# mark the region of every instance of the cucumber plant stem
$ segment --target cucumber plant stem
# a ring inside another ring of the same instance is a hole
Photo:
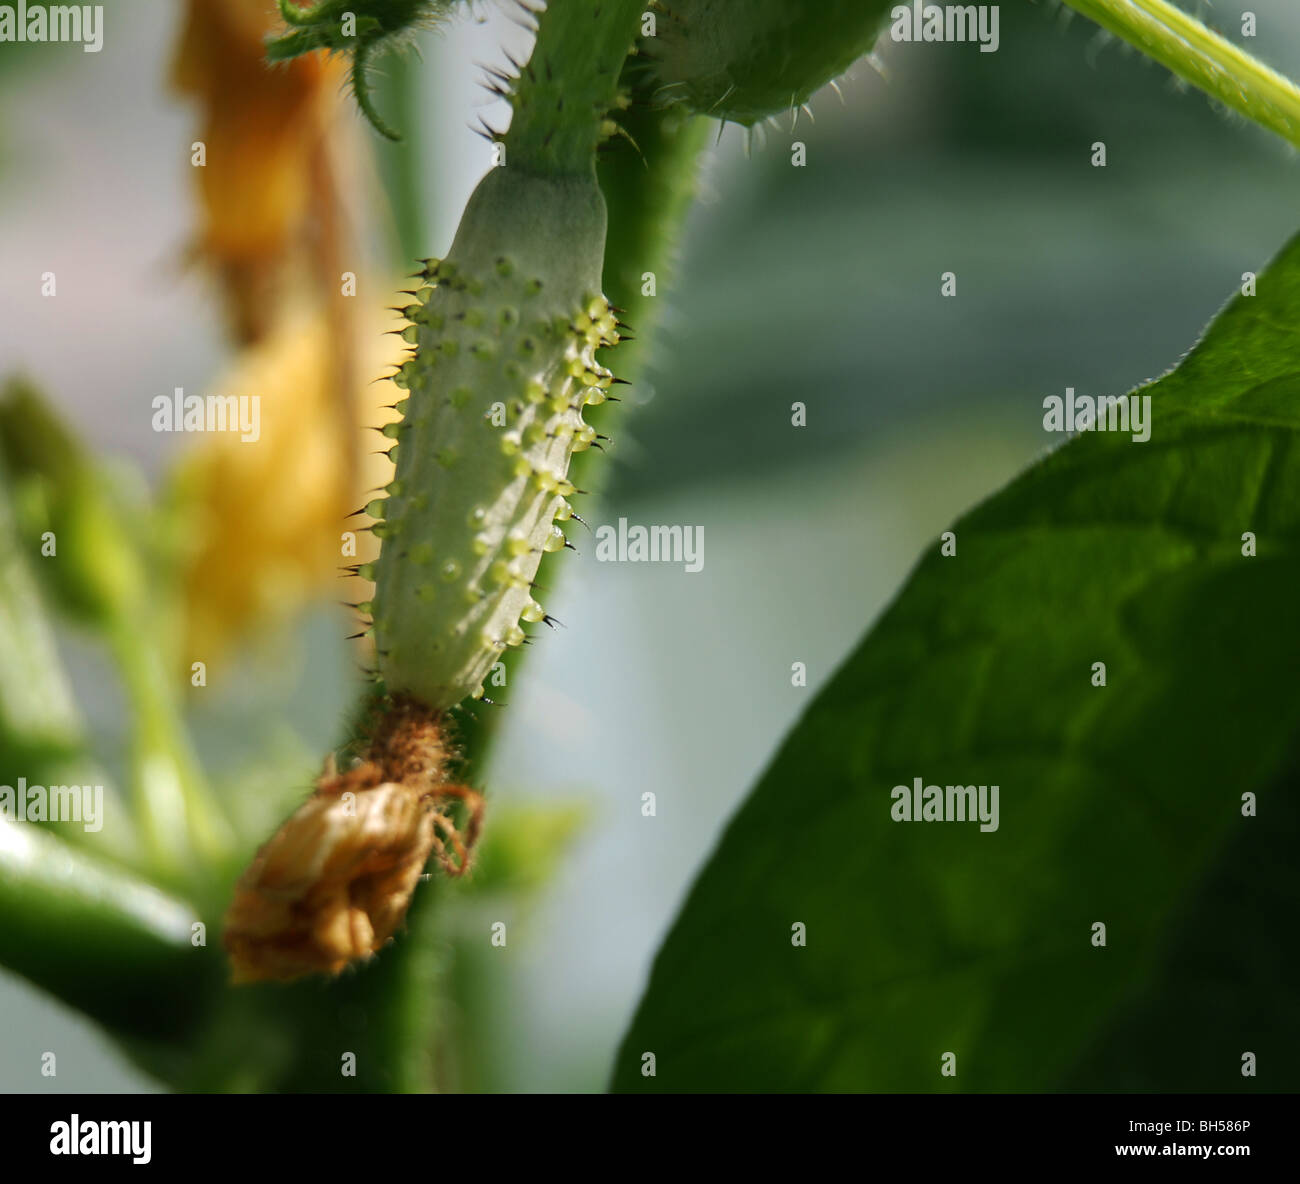
[[[1128,42],[1216,100],[1300,147],[1300,88],[1192,16],[1165,0],[1064,0],[1068,6]]]
[[[592,175],[595,167],[595,151],[601,136],[601,122],[616,101],[623,64],[632,48],[644,4],[641,0],[605,0],[593,6],[589,0],[551,0],[539,18],[539,30],[534,50],[516,85],[513,118],[504,139],[508,154],[507,163],[544,176]]]

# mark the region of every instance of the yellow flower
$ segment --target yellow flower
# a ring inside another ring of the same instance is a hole
[[[336,206],[326,140],[342,102],[343,62],[315,53],[273,68],[265,60],[264,37],[281,25],[270,0],[189,0],[185,21],[172,66],[171,84],[179,93],[197,98],[202,116],[197,138],[203,146],[204,165],[192,169],[200,200],[201,218],[193,252],[213,267],[222,286],[234,335],[241,341],[259,340],[276,318],[276,309],[293,279],[284,273],[296,252],[308,249],[313,232],[328,228]]]
[[[400,393],[388,381],[359,386],[361,394],[350,402],[340,401],[333,364],[332,329],[323,318],[301,319],[278,329],[263,342],[242,352],[230,373],[212,391],[215,396],[260,398],[260,438],[246,443],[237,432],[213,434],[175,472],[173,494],[186,535],[182,557],[187,653],[211,662],[256,624],[281,622],[314,597],[358,602],[369,585],[341,578],[341,568],[373,559],[378,543],[363,528],[369,519],[348,516],[391,479],[392,465],[379,451],[391,442],[358,426],[363,422],[379,426],[397,417],[387,407]],[[358,369],[371,376],[387,373],[400,361],[403,344],[372,323]],[[356,554],[350,556],[345,531],[355,534]]]
[[[378,317],[357,314],[361,299],[340,296],[341,273],[358,270],[345,211],[363,207],[343,191],[364,176],[352,121],[342,118],[344,62],[315,53],[276,67],[265,62],[265,36],[281,26],[270,0],[190,0],[172,68],[172,85],[199,102],[204,164],[193,169],[201,211],[195,253],[213,269],[225,298],[234,337],[244,348],[211,394],[258,400],[261,432],[255,443],[221,432],[182,463],[173,490],[185,533],[182,563],[187,653],[212,662],[254,625],[291,615],[317,594],[355,602],[369,597],[360,580],[341,578],[340,568],[372,559],[378,545],[362,530],[368,520],[347,517],[392,477],[385,457],[362,455],[386,446],[366,443],[361,423],[381,424],[394,416],[379,405],[396,401],[390,384],[365,385],[398,362],[403,348]],[[344,531],[356,532],[355,552],[344,543]]]

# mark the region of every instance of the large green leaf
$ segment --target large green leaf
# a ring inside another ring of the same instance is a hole
[[[929,551],[891,608],[813,702],[725,833],[662,947],[614,1072],[615,1089],[824,1090],[1295,1089],[1300,1071],[1295,934],[1296,737],[1300,703],[1300,238],[1259,278],[1258,295],[1236,297],[1177,370],[1139,391],[1152,397],[1153,430],[1146,444],[1113,432],[1087,432],[1055,451],[956,525],[957,555]],[[894,822],[892,788],[923,785],[999,785],[998,830],[967,822]],[[1258,1077],[1241,1076],[1245,1052],[1258,1056]],[[941,1056],[956,1053],[957,1076],[941,1076]],[[1258,817],[1243,816],[1245,793],[1258,794]],[[1093,923],[1106,923],[1106,946],[1092,944]],[[1106,686],[1092,685],[1096,662],[1106,663]],[[1244,555],[1243,533],[1257,536],[1257,555]],[[806,947],[792,944],[794,924],[806,925]],[[644,1053],[655,1054],[655,1076],[643,1076]]]

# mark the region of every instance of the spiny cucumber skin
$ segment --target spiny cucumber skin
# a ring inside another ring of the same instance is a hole
[[[482,692],[483,681],[505,648],[525,640],[520,622],[543,619],[530,589],[542,555],[565,541],[555,521],[569,518],[567,468],[574,452],[589,446],[595,433],[582,422],[582,406],[603,401],[613,376],[594,362],[594,349],[618,341],[614,318],[600,292],[606,209],[594,176],[544,177],[509,166],[491,171],[473,194],[446,260],[439,266],[427,302],[410,310],[417,350],[398,376],[409,392],[397,432],[395,476],[376,531],[382,539],[372,610],[379,672],[389,693],[406,692],[438,711]],[[505,404],[505,424],[493,423],[496,404]]]
[[[659,0],[655,37],[642,39],[640,50],[654,62],[655,73],[667,99],[684,103],[690,110],[747,126],[802,104],[813,92],[841,74],[872,47],[897,0],[677,0]]]

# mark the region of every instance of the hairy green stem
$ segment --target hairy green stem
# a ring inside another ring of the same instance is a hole
[[[588,0],[552,0],[539,20],[539,30],[534,52],[523,69],[516,88],[513,119],[504,141],[507,152],[506,165],[549,176],[590,175],[594,170],[596,148],[602,139],[605,116],[616,104],[622,68],[636,37],[644,0],[606,0],[594,5]]]
[[[1128,42],[1216,100],[1300,147],[1300,88],[1193,17],[1164,0],[1064,0],[1072,8]]]

